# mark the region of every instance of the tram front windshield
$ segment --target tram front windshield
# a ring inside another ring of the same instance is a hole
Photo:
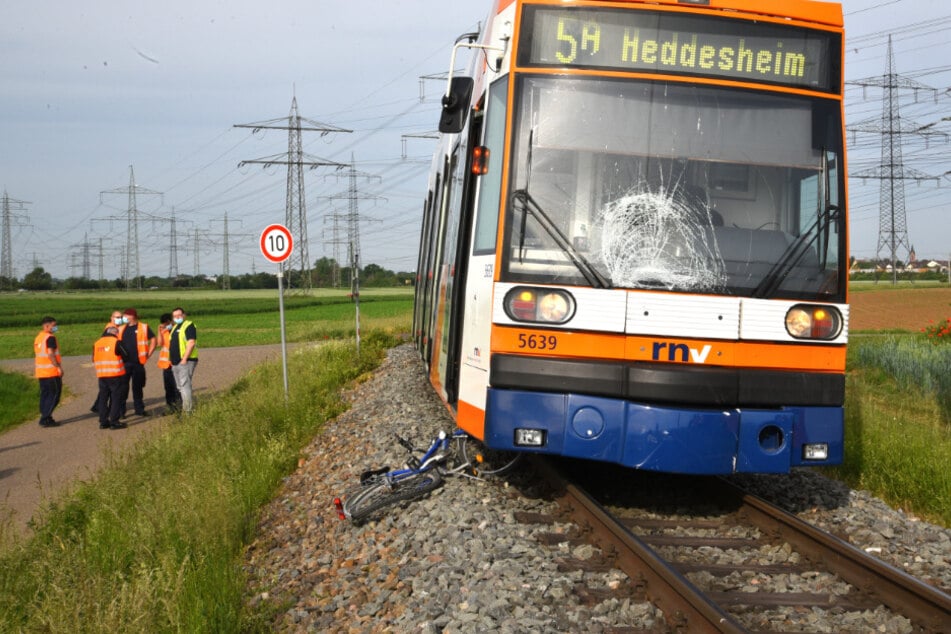
[[[517,85],[513,158],[508,191],[503,280],[545,283],[835,301],[843,299],[844,211],[842,207],[841,138],[838,110],[826,100],[662,82],[635,82],[604,79],[522,76]]]

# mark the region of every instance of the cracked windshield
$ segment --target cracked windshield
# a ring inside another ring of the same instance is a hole
[[[741,296],[831,299],[841,296],[838,254],[844,252],[839,206],[842,195],[840,161],[841,139],[833,108],[820,101],[665,83],[534,77],[523,77],[517,91],[515,162],[508,198],[505,274],[507,280],[705,293],[726,293]]]

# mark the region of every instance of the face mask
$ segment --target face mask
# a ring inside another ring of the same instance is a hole
[[[173,328],[171,327],[173,327],[171,323],[170,323],[166,325],[165,324],[164,328],[169,331]]]
[[[176,318],[173,320],[175,324],[181,324],[184,322],[184,318]]]
[[[124,315],[123,317],[122,315],[121,322],[124,324],[128,324],[129,322],[129,321],[128,317]]]
[[[114,324],[116,325],[120,325],[124,322],[123,321],[122,317],[115,317],[113,320]]]
[[[56,333],[58,330],[58,326],[54,325],[55,326],[52,326],[50,331],[53,333]]]

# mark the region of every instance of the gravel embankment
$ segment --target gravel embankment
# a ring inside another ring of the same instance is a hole
[[[248,602],[272,604],[279,614],[273,626],[276,631],[357,632],[609,631],[612,627],[663,628],[660,614],[648,604],[631,599],[609,599],[600,603],[587,602],[577,588],[617,588],[627,581],[621,572],[559,572],[558,559],[593,557],[592,547],[545,547],[535,537],[536,532],[551,532],[552,526],[519,524],[513,517],[517,511],[552,513],[556,507],[533,490],[531,473],[520,471],[507,485],[454,478],[425,499],[386,512],[379,520],[357,527],[336,517],[331,500],[358,482],[359,474],[368,468],[401,463],[406,452],[392,440],[395,432],[422,446],[440,429],[450,430],[453,422],[428,386],[414,347],[408,344],[392,350],[374,377],[350,394],[352,409],[329,424],[306,450],[299,469],[286,479],[281,491],[263,513],[257,539],[248,550],[245,564],[251,579]],[[951,588],[951,531],[913,519],[863,492],[845,490],[843,485],[808,471],[785,477],[750,477],[743,480],[763,497],[782,501],[802,518],[847,539],[896,566],[945,589]]]

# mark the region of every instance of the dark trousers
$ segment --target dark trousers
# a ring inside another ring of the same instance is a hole
[[[125,376],[98,378],[99,389],[97,403],[100,427],[115,425],[119,422],[122,406],[124,402],[123,394],[125,390],[126,380]]]
[[[126,408],[126,402],[131,386],[134,410],[136,414],[143,414],[145,410],[144,403],[143,390],[146,384],[146,371],[144,366],[138,363],[125,365],[125,373],[126,387],[124,396],[122,398],[122,406],[121,410],[124,415]]]
[[[52,412],[59,403],[62,389],[62,377],[38,378],[40,391],[39,401],[40,417],[40,422],[45,422],[52,418]]]
[[[177,410],[181,409],[181,395],[178,389],[172,369],[170,367],[163,369],[163,381],[165,393],[165,400],[167,408],[173,410]]]

